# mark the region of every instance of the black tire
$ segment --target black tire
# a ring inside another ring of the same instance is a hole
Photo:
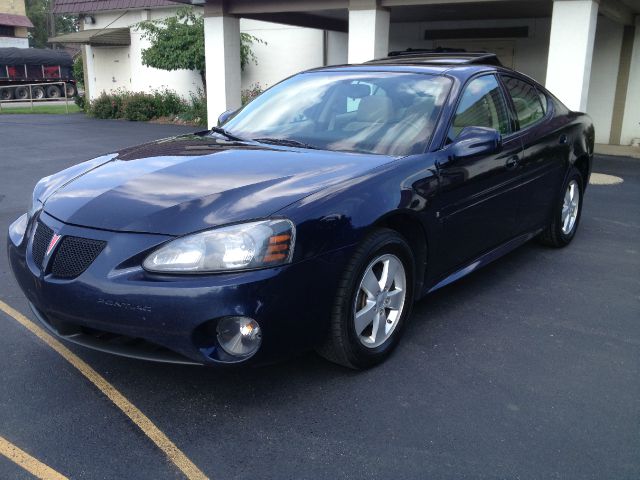
[[[46,94],[47,98],[60,98],[62,95],[61,89],[58,86],[54,85],[50,85],[46,87]]]
[[[398,343],[412,309],[414,294],[414,275],[415,263],[411,249],[402,236],[390,229],[377,229],[367,237],[358,247],[354,255],[347,265],[339,284],[330,319],[329,331],[323,344],[316,349],[319,354],[330,361],[354,369],[362,369],[374,366],[385,360],[391,353]],[[375,348],[365,346],[356,331],[355,322],[356,303],[361,293],[360,284],[365,273],[376,259],[383,255],[390,255],[400,260],[406,276],[404,301],[397,318],[397,323],[384,342]]]
[[[75,85],[70,83],[66,83],[68,84],[65,84],[66,93],[66,97],[68,98],[72,98],[76,96],[77,94],[77,90]]]
[[[0,100],[12,100],[14,97],[13,88],[2,88],[4,89],[0,89]]]
[[[578,169],[572,167],[563,185],[558,197],[557,204],[554,208],[552,220],[545,230],[538,237],[539,242],[545,245],[557,248],[561,248],[566,246],[571,242],[575,235],[578,228],[581,216],[584,193],[584,181]],[[562,217],[565,195],[565,193],[573,181],[578,187],[579,196],[577,206],[577,216],[570,230],[566,232],[563,229],[563,222]]]
[[[32,98],[35,99],[41,99],[45,98],[45,91],[43,87],[41,86],[33,86],[32,89]]]
[[[20,100],[27,100],[30,98],[29,95],[29,87],[20,86],[16,87],[14,91],[14,95],[15,99]]]

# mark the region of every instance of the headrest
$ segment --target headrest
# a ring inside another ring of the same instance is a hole
[[[392,117],[393,108],[391,99],[384,96],[368,96],[361,99],[357,113],[356,121],[360,122],[377,123],[384,123],[390,121]]]
[[[354,99],[366,97],[370,95],[371,91],[370,86],[363,84],[348,84],[343,86],[342,84],[341,89],[344,95],[350,98]]]

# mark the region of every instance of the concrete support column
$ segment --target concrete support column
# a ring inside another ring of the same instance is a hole
[[[348,63],[359,63],[388,55],[390,14],[388,10],[378,8],[376,0],[350,0],[349,9],[348,59]]]
[[[546,87],[572,110],[585,111],[587,107],[589,84],[598,9],[598,3],[593,0],[554,0],[553,8],[546,81]]]
[[[206,70],[208,123],[209,127],[215,126],[219,115],[226,110],[239,108],[241,104],[241,74],[240,51],[240,35],[239,18],[226,15],[218,9],[205,7],[204,29],[205,39]]]
[[[96,77],[92,47],[88,45],[83,45],[82,48],[83,65],[84,75],[84,81],[85,99],[89,102],[93,101],[99,94],[96,88]]]
[[[620,142],[623,145],[635,144],[639,143],[640,137],[640,16],[635,16],[635,29],[629,69],[628,83],[626,95]]]

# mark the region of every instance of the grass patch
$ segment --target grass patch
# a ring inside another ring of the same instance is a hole
[[[66,108],[64,104],[46,105],[39,104],[41,105],[34,104],[33,111],[32,111],[30,106],[26,107],[22,106],[18,107],[14,107],[7,104],[3,104],[0,114],[32,114],[30,113],[39,114],[66,114]],[[75,113],[83,111],[74,103],[70,101],[68,106],[69,110],[69,113]]]

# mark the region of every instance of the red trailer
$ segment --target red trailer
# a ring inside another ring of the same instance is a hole
[[[66,52],[58,50],[27,48],[0,48],[0,101],[16,99],[21,100],[51,98],[59,98],[64,97],[65,93],[62,89],[64,85],[67,97],[74,97],[77,93],[76,81],[73,75],[73,61],[70,55]],[[51,85],[50,82],[64,82],[64,84]]]

